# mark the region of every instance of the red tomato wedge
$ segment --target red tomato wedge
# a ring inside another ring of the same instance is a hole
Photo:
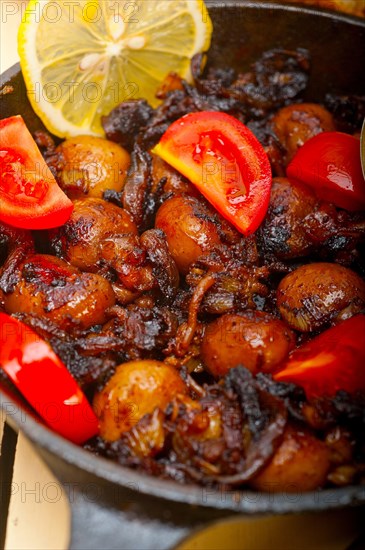
[[[17,320],[3,313],[0,313],[0,366],[6,373],[30,404],[53,430],[74,443],[81,444],[99,432],[98,421],[87,399],[76,382],[58,356],[54,353],[49,344],[40,338],[31,328]]]
[[[199,112],[186,115],[173,123],[152,151],[172,166],[191,181],[224,218],[230,222],[242,233],[247,235],[255,231],[261,223],[266,214],[269,202],[272,178],[270,163],[262,146],[250,130],[238,120],[231,116],[220,112]]]
[[[365,315],[359,314],[327,330],[292,352],[289,358],[281,370],[274,375],[275,380],[281,382],[292,382],[303,387],[308,398],[327,396],[334,396],[340,389],[352,394],[359,390],[365,390],[365,348],[364,344],[365,328]]]
[[[311,138],[300,148],[287,168],[287,177],[302,182],[313,188],[318,197],[350,211],[355,211],[365,209],[365,181],[362,173],[360,151],[360,140],[350,135],[339,132],[323,132]]]
[[[0,121],[0,220],[15,227],[27,229],[44,229],[62,226],[69,218],[73,209],[73,204],[60,188],[42,156],[37,146],[25,124],[21,116],[14,116]]]

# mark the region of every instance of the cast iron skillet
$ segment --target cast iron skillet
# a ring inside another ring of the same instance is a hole
[[[165,549],[170,548],[197,528],[217,520],[242,514],[301,512],[334,508],[365,503],[365,486],[356,486],[292,495],[257,493],[246,491],[225,492],[164,481],[121,467],[105,459],[93,455],[59,437],[38,421],[21,400],[5,387],[0,394],[0,403],[6,412],[10,423],[24,432],[35,445],[39,453],[64,486],[72,507],[72,532],[70,548],[89,549]],[[312,73],[305,100],[322,101],[326,92],[343,93],[363,93],[363,69],[365,65],[365,21],[347,16],[297,7],[261,2],[207,0],[207,4],[214,24],[213,43],[209,58],[214,66],[248,67],[263,51],[275,47],[293,48],[302,47],[309,49],[312,57]],[[13,93],[1,94],[1,118],[21,113],[32,132],[43,127],[27,101],[23,80],[17,64],[3,75],[1,84],[13,87]]]

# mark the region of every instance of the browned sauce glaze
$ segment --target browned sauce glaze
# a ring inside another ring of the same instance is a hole
[[[0,225],[0,309],[23,320],[51,344],[88,396],[100,420],[101,434],[84,447],[126,466],[183,483],[222,484],[226,487],[246,485],[260,491],[306,491],[328,486],[365,482],[365,396],[339,393],[334,397],[308,400],[300,386],[273,382],[272,376],[296,346],[351,315],[365,311],[364,250],[365,213],[351,213],[319,200],[311,189],[287,180],[284,168],[301,145],[319,132],[340,129],[354,134],[361,124],[365,98],[329,95],[322,105],[300,101],[307,84],[310,65],[308,53],[300,48],[295,51],[276,50],[265,52],[248,73],[236,74],[229,68],[201,70],[202,60],[200,54],[192,60],[193,87],[172,74],[160,89],[161,105],[154,110],[142,99],[121,104],[102,120],[108,140],[83,136],[72,138],[54,147],[50,136],[38,133],[37,140],[62,189],[74,200],[74,211],[65,226],[48,232],[27,232]],[[186,113],[203,110],[220,110],[236,116],[256,134],[268,154],[274,176],[270,204],[265,220],[253,236],[244,237],[225,220],[185,178],[149,151],[172,122]],[[90,165],[101,171],[98,180]]]

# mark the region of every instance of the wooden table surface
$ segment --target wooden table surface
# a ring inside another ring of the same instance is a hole
[[[1,491],[2,505],[0,520],[0,548],[7,550],[65,550],[68,545],[70,525],[70,510],[61,486],[38,456],[22,433],[16,434],[8,426],[4,426],[4,417],[0,415],[0,444],[1,488],[9,487],[9,495]],[[365,509],[357,509],[331,513],[256,519],[250,519],[225,525],[219,525],[189,541],[180,549],[233,550],[346,550],[364,526]],[[16,44],[17,29],[26,0],[0,0],[1,16],[1,24],[0,67],[2,72],[18,60]],[[358,550],[364,550],[365,546],[358,546]]]

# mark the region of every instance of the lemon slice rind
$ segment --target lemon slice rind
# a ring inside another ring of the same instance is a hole
[[[172,70],[190,81],[190,59],[194,54],[209,48],[212,31],[212,24],[203,0],[146,0],[135,2],[119,0],[120,10],[131,3],[141,7],[141,25],[134,22],[120,25],[121,37],[113,38],[110,33],[115,32],[109,20],[105,20],[109,4],[115,6],[116,0],[82,0],[77,3],[85,7],[99,5],[104,18],[94,24],[80,16],[81,8],[73,14],[74,19],[69,26],[64,10],[71,4],[65,0],[59,0],[60,19],[52,22],[45,17],[47,5],[54,7],[54,0],[30,0],[18,33],[18,49],[24,78],[30,103],[49,131],[60,137],[68,137],[81,134],[102,136],[101,116],[109,113],[113,107],[125,100],[141,97],[145,98],[155,107],[158,103],[154,94],[161,80]]]

